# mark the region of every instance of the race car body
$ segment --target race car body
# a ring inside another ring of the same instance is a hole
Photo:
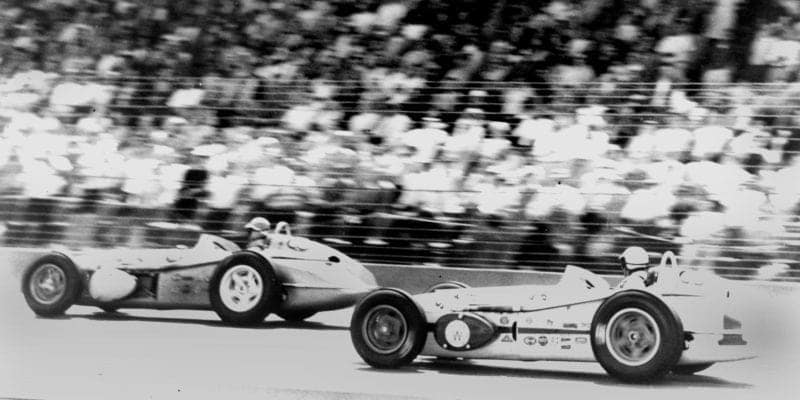
[[[649,269],[647,285],[629,287],[639,278],[631,276],[612,289],[605,279],[584,269],[569,266],[558,284],[440,290],[413,296],[395,289],[380,289],[365,297],[357,306],[351,322],[351,335],[355,348],[365,361],[376,367],[397,367],[412,361],[418,354],[438,357],[527,360],[599,361],[610,374],[624,380],[640,381],[658,378],[670,371],[690,373],[704,369],[717,362],[739,360],[752,357],[742,329],[742,319],[732,307],[733,290],[725,279],[675,267],[673,254],[663,256],[661,266]]]
[[[243,250],[228,240],[212,235],[202,235],[192,248],[157,249],[92,250],[70,253],[52,253],[39,258],[24,272],[22,289],[28,303],[38,315],[53,315],[63,313],[72,304],[97,306],[107,310],[122,308],[183,309],[214,309],[224,321],[241,324],[257,323],[272,312],[290,320],[302,320],[317,312],[349,307],[376,286],[375,278],[360,263],[332,248],[305,238],[293,236],[285,224],[279,224],[266,247]]]

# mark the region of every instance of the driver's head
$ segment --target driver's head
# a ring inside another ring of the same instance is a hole
[[[245,225],[245,229],[249,232],[251,238],[257,236],[263,236],[270,231],[271,226],[270,222],[266,218],[260,217],[256,217],[252,219]]]
[[[648,268],[649,262],[649,257],[647,253],[643,248],[636,246],[632,247],[628,247],[619,257],[623,267],[623,272],[626,276],[632,272]]]

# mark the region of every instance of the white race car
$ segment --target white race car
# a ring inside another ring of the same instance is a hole
[[[29,307],[40,316],[62,315],[72,304],[96,306],[108,311],[124,308],[178,309],[213,309],[222,320],[232,324],[243,325],[260,323],[272,312],[289,321],[303,320],[320,311],[334,310],[352,306],[364,295],[377,287],[374,276],[359,262],[328,246],[302,237],[293,236],[287,224],[283,222],[278,224],[267,247],[242,250],[236,244],[217,236],[203,234],[193,248],[157,249],[106,249],[77,252],[53,252],[39,258],[24,271],[22,282],[22,290]]]
[[[380,368],[400,367],[413,361],[418,355],[471,359],[598,361],[609,374],[621,380],[635,382],[657,379],[670,372],[685,374],[699,372],[717,362],[747,359],[753,357],[743,332],[741,318],[732,307],[733,291],[729,281],[709,274],[677,267],[675,256],[668,251],[662,256],[660,265],[629,275],[613,288],[601,277],[583,268],[568,266],[559,284],[438,290],[413,296],[401,290],[389,288],[378,289],[362,299],[355,308],[350,325],[351,338],[357,352],[370,365]]]

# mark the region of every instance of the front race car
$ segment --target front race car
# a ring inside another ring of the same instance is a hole
[[[652,268],[654,278],[645,288],[625,288],[625,282],[612,288],[605,280],[584,269],[570,266],[559,284],[445,290],[413,296],[396,289],[381,289],[364,298],[357,306],[351,322],[351,337],[357,351],[368,364],[382,368],[402,366],[420,355],[441,357],[526,360],[597,361],[612,375],[622,380],[638,382],[660,378],[669,373],[693,373],[718,362],[745,359],[753,356],[744,335],[742,319],[731,311],[733,291],[724,280],[708,279],[662,263],[662,267]]]

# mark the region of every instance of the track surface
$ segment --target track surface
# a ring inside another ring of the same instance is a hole
[[[697,376],[673,377],[652,386],[623,385],[607,376],[598,364],[541,362],[438,362],[420,357],[411,367],[394,371],[379,371],[364,365],[351,346],[348,329],[350,310],[319,314],[304,323],[288,324],[273,316],[256,328],[234,328],[223,326],[212,312],[131,310],[111,315],[89,307],[73,307],[63,319],[39,319],[27,308],[15,282],[0,283],[0,397],[59,399],[149,399],[176,398],[285,399],[458,398],[494,399],[558,397],[617,399],[735,399],[739,398],[782,399],[796,398],[800,386],[800,345],[793,341],[800,329],[784,322],[799,317],[797,295],[752,300],[751,323],[759,324],[759,335],[753,343],[763,351],[758,359],[716,365]]]

